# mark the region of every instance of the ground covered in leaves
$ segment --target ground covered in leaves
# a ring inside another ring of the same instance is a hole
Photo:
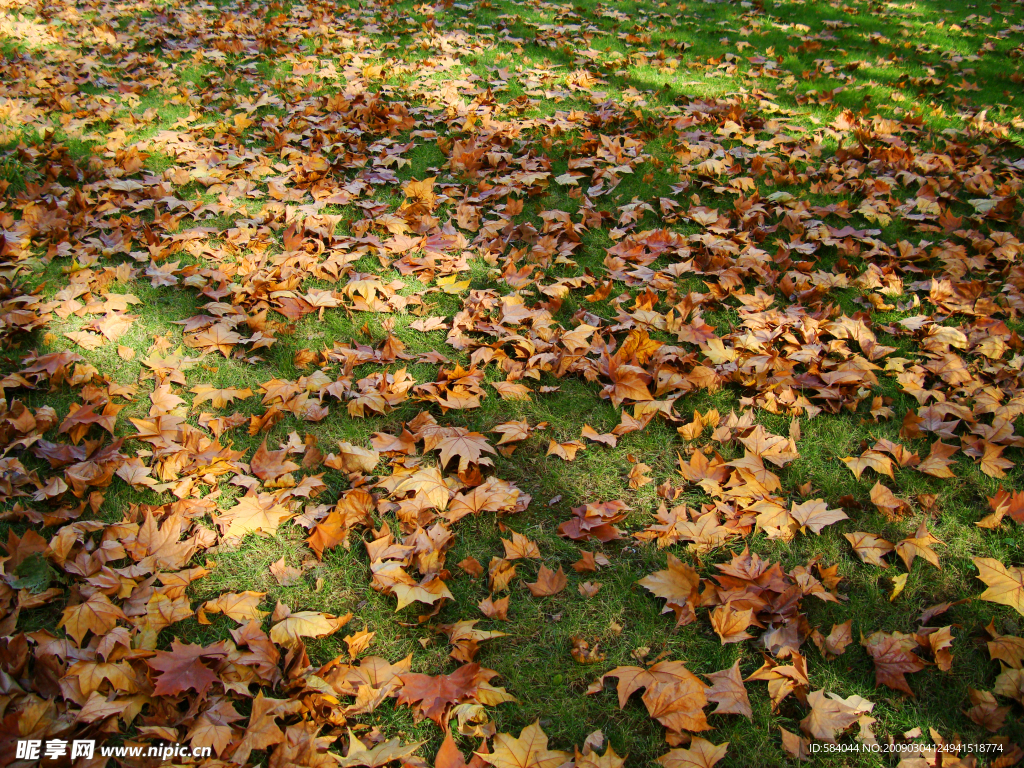
[[[1024,5],[925,2],[525,3],[89,2],[3,0],[0,18],[0,446],[0,764],[17,764],[16,740],[208,746],[207,765],[525,768],[748,765],[1014,765],[1024,754],[1024,368],[1023,121]]]

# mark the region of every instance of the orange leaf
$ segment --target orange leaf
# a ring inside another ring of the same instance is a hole
[[[542,565],[539,570],[537,581],[532,583],[527,582],[526,585],[534,597],[550,596],[556,594],[564,589],[567,584],[567,578],[562,568],[560,566],[557,572],[551,570]]]

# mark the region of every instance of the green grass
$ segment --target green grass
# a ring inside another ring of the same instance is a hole
[[[963,309],[937,307],[921,288],[921,307],[876,310],[858,285],[811,290],[817,274],[846,272],[852,280],[873,265],[910,283],[944,275],[936,244],[953,239],[975,257],[1022,233],[1019,196],[1024,139],[1020,86],[1024,51],[1021,4],[984,2],[952,10],[933,2],[550,3],[241,6],[219,1],[185,10],[160,2],[83,11],[5,8],[0,50],[0,227],[29,235],[14,256],[2,251],[0,299],[33,289],[52,313],[36,331],[3,330],[3,375],[16,373],[26,352],[73,351],[110,381],[133,388],[113,427],[129,457],[147,449],[130,419],[148,419],[155,382],[144,362],[154,351],[193,358],[174,387],[189,426],[200,430],[200,414],[262,416],[261,384],[321,374],[329,381],[405,370],[421,386],[474,354],[447,344],[448,332],[411,329],[421,316],[457,317],[475,292],[513,293],[502,271],[536,266],[522,299],[550,311],[550,327],[570,330],[579,322],[621,323],[658,269],[662,280],[649,296],[661,316],[695,293],[703,321],[738,350],[747,315],[723,285],[748,294],[761,287],[786,309],[785,275],[817,320],[859,314],[894,355],[924,364],[919,341],[898,322],[922,313],[982,336]],[[247,421],[218,440],[250,459],[258,448],[312,437],[326,456],[342,441],[368,447],[375,433],[397,434],[424,409],[442,424],[487,434],[503,421],[526,420],[537,431],[484,474],[514,482],[533,502],[519,515],[467,517],[456,524],[446,562],[453,599],[422,622],[418,603],[396,614],[394,597],[373,590],[364,529],[317,560],[298,523],[197,553],[191,564],[211,571],[186,589],[193,609],[225,592],[260,591],[262,607],[354,615],[340,632],[305,644],[313,669],[349,654],[343,637],[364,628],[377,633],[367,653],[394,662],[411,654],[414,673],[449,674],[458,667],[439,625],[468,619],[508,635],[482,644],[477,658],[518,701],[486,709],[497,731],[515,734],[538,719],[555,749],[571,750],[599,728],[630,766],[650,765],[667,751],[664,729],[635,697],[620,711],[612,688],[587,696],[589,683],[616,666],[670,658],[703,675],[739,664],[745,678],[765,661],[756,642],[722,645],[702,608],[697,621],[680,629],[637,581],[665,567],[666,553],[630,537],[652,523],[666,485],[694,510],[716,499],[677,473],[677,456],[701,448],[738,460],[743,447],[676,433],[695,411],[750,412],[767,431],[787,436],[795,415],[762,399],[782,389],[724,369],[721,388],[681,394],[673,405],[679,423],[658,417],[611,448],[590,442],[571,463],[547,454],[548,442],[578,440],[585,424],[608,433],[632,407],[612,405],[600,373],[525,378],[531,401],[502,400],[491,385],[536,354],[506,341],[507,367],[487,363],[480,408],[450,411],[410,398],[387,413],[351,418],[342,399],[324,397],[330,415],[313,423],[290,414],[251,435]],[[1020,636],[1021,615],[981,600],[973,556],[1024,566],[1024,529],[1011,521],[992,531],[976,527],[998,489],[1024,486],[1020,447],[1003,452],[1016,465],[996,480],[961,450],[947,480],[896,466],[892,481],[869,470],[858,480],[841,461],[887,438],[925,457],[936,437],[900,438],[902,419],[919,408],[890,371],[877,370],[878,383],[830,410],[810,386],[796,389],[826,411],[800,421],[799,458],[776,472],[784,503],[819,497],[851,519],[782,543],[758,531],[699,557],[680,543],[669,548],[706,578],[744,546],[787,571],[814,560],[839,567],[841,604],[803,598],[807,625],[821,630],[852,619],[854,644],[831,661],[806,642],[810,688],[871,699],[880,742],[919,729],[982,744],[992,736],[966,716],[970,690],[991,690],[999,670],[985,651],[983,625]],[[875,685],[874,666],[857,641],[875,631],[914,632],[926,607],[963,600],[932,622],[954,627],[953,669],[928,668],[908,676],[915,698]],[[724,765],[788,766],[777,728],[798,732],[808,709],[791,696],[774,712],[765,682],[749,682],[753,716],[711,715],[707,739],[731,743]],[[412,235],[462,234],[466,243],[420,279],[379,248],[405,199],[401,185],[430,176],[448,199]],[[218,300],[265,321],[273,346],[205,354],[187,346],[182,323],[210,311],[200,284],[219,268],[227,292]],[[397,295],[422,302],[386,314],[332,307],[293,321],[275,310],[283,292],[342,291],[352,271],[404,283]],[[98,311],[52,312],[79,270],[92,269],[98,286],[80,304],[109,291],[137,296],[125,334],[90,351],[69,338],[102,318]],[[894,542],[912,535],[923,518],[940,541],[941,569],[915,561],[900,597],[889,600],[902,561],[883,569],[859,561],[842,534],[866,530]],[[475,607],[489,594],[485,577],[469,578],[455,563],[502,556],[505,525],[537,542],[543,559],[517,561],[507,623],[488,620]],[[621,541],[578,545],[556,534],[574,506],[617,499],[630,505]],[[972,263],[953,282],[976,282],[1004,300],[998,319],[1020,333],[1019,254]],[[420,754],[432,759],[444,734],[391,700],[349,724],[387,738],[427,741]],[[689,254],[661,254],[635,275],[607,255],[629,235],[664,228],[688,239]],[[136,490],[114,477],[94,518],[111,524],[175,500],[172,493]],[[391,332],[411,357],[441,352],[453,365],[410,359],[345,368],[324,358],[338,344],[381,348]],[[30,389],[11,383],[4,394],[34,410],[52,406],[59,419],[43,438],[67,443],[57,427],[83,393],[65,384]],[[974,375],[1008,395],[1020,395],[1020,339],[997,363],[961,350]],[[80,591],[82,582],[38,555],[7,574],[9,585]],[[191,617],[161,631],[158,644],[228,641],[234,621],[214,615],[206,625]],[[751,199],[763,206],[760,222],[733,236],[683,214],[698,204],[728,215]],[[850,252],[797,229],[797,219],[879,233]],[[972,231],[964,236],[916,218],[915,199],[933,193]],[[258,394],[224,409],[188,407],[197,385],[249,388]],[[337,280],[311,274],[295,250],[358,253]],[[563,259],[542,249],[547,212],[567,212],[575,230]],[[57,633],[65,597],[19,614],[16,630]],[[321,474],[327,490],[304,506],[331,505],[352,485],[344,473],[319,466],[295,475]],[[2,535],[36,530],[49,541],[58,528],[24,522],[13,496],[2,501]],[[482,141],[490,154],[476,176],[451,164],[453,144]],[[870,500],[877,479],[910,504],[909,515],[889,520]],[[528,593],[541,565],[568,573],[567,589],[544,599]],[[890,766],[877,754],[819,752],[815,766]],[[969,202],[997,190],[1013,204],[1004,220],[976,217]],[[227,475],[197,486],[226,510],[245,492]],[[618,178],[588,212],[589,160]],[[885,139],[842,127],[852,116],[898,121]],[[144,272],[151,261],[179,264],[179,285],[153,285]],[[522,202],[499,246],[480,235],[509,206]],[[583,549],[604,552],[611,566],[589,575],[571,570]],[[603,153],[602,137],[638,141],[631,165]],[[569,654],[575,637],[599,645],[604,661],[583,666]],[[479,230],[458,227],[457,205],[481,197]],[[657,327],[651,337],[703,362],[699,347]],[[296,584],[280,587],[268,568],[281,558],[303,572]],[[1021,704],[1001,699],[1012,711],[999,736],[1023,739]],[[783,359],[807,342],[792,325],[793,339],[771,340]],[[632,490],[628,474],[635,463],[648,464],[651,483]],[[871,420],[871,397],[885,396],[893,418]],[[285,242],[289,226],[305,217],[309,231],[299,244]],[[47,464],[18,449],[26,470],[53,476]],[[538,289],[573,278],[580,281],[555,298]],[[948,387],[933,376],[931,385],[966,401],[978,392]],[[928,250],[917,262],[901,257],[901,241]],[[323,726],[339,750],[349,737],[336,723]],[[601,581],[599,595],[586,600],[577,590],[582,581]],[[586,299],[610,275],[616,280],[605,300]],[[437,279],[453,276],[470,288],[447,294]],[[577,188],[554,181],[566,172],[587,172]],[[622,226],[623,205],[651,206]],[[811,210],[845,202],[849,218]],[[276,262],[282,267],[253,279],[243,271]],[[135,270],[126,278],[100,275],[121,263]],[[884,204],[882,217],[856,210],[867,201]],[[551,178],[518,181],[527,164]],[[115,31],[114,42],[97,42],[101,21]],[[393,516],[376,512],[373,526],[398,526]],[[602,81],[575,89],[581,69]],[[676,202],[677,220],[663,215],[662,198]],[[846,354],[837,347],[820,359],[832,366]],[[742,124],[741,136],[727,136],[726,120]],[[464,754],[480,742],[457,734]],[[42,209],[63,223],[38,225]],[[692,257],[691,271],[667,272]],[[476,345],[498,340],[472,332]],[[933,511],[919,497],[937,495]]]

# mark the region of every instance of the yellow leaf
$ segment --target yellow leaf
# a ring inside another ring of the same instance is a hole
[[[889,597],[890,602],[894,601],[903,591],[906,585],[909,573],[903,573],[893,579],[893,589]]]

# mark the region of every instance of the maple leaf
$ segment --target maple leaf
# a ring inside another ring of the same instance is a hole
[[[951,457],[959,450],[954,446],[946,445],[939,440],[932,444],[929,454],[917,467],[918,471],[940,478],[951,478],[956,475],[949,469],[949,465],[953,463]]]
[[[414,719],[429,718],[447,731],[447,715],[452,705],[463,701],[476,700],[482,697],[490,703],[498,703],[515,700],[500,689],[490,688],[487,683],[499,673],[473,663],[463,665],[450,675],[433,676],[421,674],[407,674],[399,677],[402,686],[397,699],[397,704],[414,706]]]
[[[617,445],[618,437],[611,433],[603,434],[599,433],[587,424],[585,424],[582,429],[581,438],[595,442],[599,442],[613,448]]]
[[[270,632],[270,639],[277,644],[287,647],[292,647],[299,643],[301,637],[322,638],[335,633],[351,619],[352,615],[348,614],[338,617],[316,611],[300,611],[289,615],[272,626]]]
[[[440,462],[443,467],[455,456],[459,457],[458,471],[462,472],[471,464],[490,466],[492,462],[481,454],[486,453],[494,453],[494,450],[482,434],[474,432],[465,432],[467,433],[452,435],[444,438],[436,446],[440,453]]]
[[[712,610],[711,621],[712,627],[719,636],[723,645],[728,643],[741,642],[753,637],[745,631],[753,619],[753,610],[749,608],[742,610],[735,609],[731,603],[726,603]]]
[[[739,436],[740,443],[751,453],[780,467],[785,466],[799,457],[799,453],[796,448],[796,441],[799,437],[799,421],[793,420],[791,428],[791,437],[787,439],[766,431],[762,425],[755,425],[754,429],[748,434]],[[716,427],[721,420],[718,410],[710,410],[700,418],[706,425]],[[694,413],[695,419],[700,414]]]
[[[843,535],[853,547],[856,554],[864,563],[876,565],[887,569],[888,565],[882,558],[890,552],[894,551],[893,545],[889,542],[872,534],[864,532],[851,532]]]
[[[226,539],[240,538],[247,533],[254,532],[269,535],[273,535],[281,523],[295,515],[284,506],[276,503],[270,494],[250,494],[241,498],[236,505],[215,520]]]
[[[743,458],[728,462],[727,466],[734,467],[740,471],[741,478],[753,482],[759,494],[764,495],[777,491],[781,488],[779,477],[766,468],[761,458],[752,454],[747,450]]]
[[[214,661],[225,657],[229,654],[226,644],[222,642],[206,648],[195,644],[184,644],[175,638],[171,644],[170,651],[156,651],[153,657],[146,659],[147,666],[161,673],[157,676],[154,691],[155,696],[180,694],[186,690],[194,690],[201,698],[217,679],[217,673],[204,663],[204,659]]]
[[[505,559],[510,561],[524,558],[541,559],[541,554],[539,548],[535,542],[512,530],[512,540],[501,539],[505,550]]]
[[[563,333],[560,340],[561,344],[572,354],[584,351],[590,348],[590,343],[589,339],[598,328],[582,322],[578,327],[571,331]]]
[[[891,519],[897,518],[909,510],[909,505],[906,501],[896,498],[892,491],[888,488],[880,483],[876,483],[871,490],[870,495],[871,500],[878,509],[878,510]]]
[[[968,690],[970,702],[974,705],[964,713],[975,723],[994,733],[998,731],[1004,726],[1006,718],[1010,711],[1010,707],[999,707],[996,699],[993,693],[972,689]]]
[[[635,667],[617,667],[596,680],[587,690],[588,695],[602,691],[605,678],[618,677],[617,691],[619,707],[623,708],[631,695],[642,688],[646,688],[643,699],[650,715],[671,730],[697,732],[710,728],[702,709],[707,704],[706,693],[707,687],[680,662],[661,661],[646,669]]]
[[[810,745],[810,740],[801,737],[779,726],[783,749],[794,759],[808,762],[811,760]]]
[[[365,766],[369,768],[380,768],[388,763],[403,760],[414,753],[424,742],[418,742],[402,745],[399,739],[394,739],[377,744],[372,748],[367,748],[349,729],[349,745],[347,754],[343,757],[335,758],[337,765],[341,768],[351,768],[355,766]]]
[[[1024,523],[1024,491],[1008,492],[1000,487],[995,496],[987,498],[996,520],[1000,520],[1007,514],[1015,521],[1019,523]]]
[[[435,330],[444,330],[450,327],[446,322],[446,318],[442,316],[423,317],[409,325],[411,329],[426,333]]]
[[[285,733],[276,725],[276,720],[296,713],[301,707],[301,701],[267,698],[261,690],[252,701],[252,710],[246,731],[231,755],[231,759],[241,765],[247,763],[252,750],[261,750],[284,741]]]
[[[141,563],[149,560],[162,569],[182,569],[195,552],[196,546],[195,541],[179,541],[182,531],[187,524],[179,514],[173,514],[164,519],[163,524],[158,526],[156,517],[148,511],[134,541],[125,540],[125,549],[132,558]]]
[[[498,443],[499,446],[522,441],[528,438],[532,430],[527,422],[523,421],[510,421],[495,426],[491,431],[502,435]]]
[[[852,619],[842,624],[834,624],[828,636],[823,636],[816,630],[811,634],[811,638],[820,651],[828,660],[843,654],[852,641]]]
[[[802,731],[814,738],[832,744],[836,743],[836,736],[842,733],[859,720],[862,714],[871,710],[873,704],[857,696],[852,696],[845,700],[834,694],[826,695],[824,691],[811,691],[807,696],[807,702],[811,708],[811,713],[800,723]]]
[[[375,450],[364,449],[347,442],[339,442],[339,449],[338,454],[330,454],[325,461],[326,466],[348,473],[354,472],[373,473],[381,454]]]
[[[856,458],[850,457],[846,457],[841,459],[852,472],[858,480],[865,469],[872,469],[880,474],[884,474],[893,479],[893,474],[890,459],[882,454],[874,451],[868,451]]]
[[[397,436],[381,432],[374,433],[372,443],[375,451],[391,456],[396,455],[410,455],[415,453],[416,437],[407,430],[403,430],[401,434]]]
[[[287,565],[285,556],[282,556],[279,560],[274,562],[269,568],[271,575],[273,575],[278,584],[282,586],[290,586],[296,584],[301,580],[302,574],[301,570]]]
[[[993,687],[993,691],[998,694],[1015,700],[1024,706],[1024,670],[1018,669],[1003,669],[997,677]]]
[[[927,646],[931,651],[938,669],[944,672],[949,672],[952,667],[953,658],[951,650],[953,644],[952,627],[948,626],[935,629],[923,628],[917,635],[919,644],[924,645],[921,638],[925,636]]]
[[[687,481],[698,484],[701,480],[708,479],[720,484],[725,482],[729,475],[730,469],[725,463],[724,459],[716,453],[713,459],[709,460],[702,452],[695,451],[688,462],[683,462],[682,457],[678,457],[679,472]]]
[[[306,540],[307,545],[313,550],[319,560],[323,560],[323,551],[342,545],[348,539],[349,529],[346,518],[336,509],[327,514],[326,518],[315,526],[312,533]]]
[[[987,644],[988,651],[991,659],[1003,661],[1011,668],[1020,669],[1024,666],[1024,638],[1007,635],[1001,635],[994,629],[994,620],[985,628],[992,639]]]
[[[675,611],[678,626],[684,626],[696,620],[694,608],[700,604],[699,593],[700,578],[694,569],[668,553],[667,558],[668,568],[645,577],[637,582],[659,597],[666,599],[666,605],[662,612]]]
[[[567,584],[567,578],[562,568],[560,566],[557,572],[550,570],[541,564],[538,574],[537,581],[532,583],[527,582],[526,585],[533,596],[538,597],[548,596],[556,594],[564,589]]]
[[[488,569],[489,587],[492,593],[502,591],[508,588],[509,583],[516,573],[516,566],[503,558],[493,557],[489,564]]]
[[[499,395],[502,400],[527,401],[531,401],[530,395],[532,391],[530,388],[520,383],[511,381],[495,381],[489,383]]]
[[[449,655],[458,661],[471,663],[478,650],[479,643],[492,639],[506,636],[504,632],[475,629],[476,620],[470,621],[460,621],[451,625],[441,625],[437,629],[446,634],[454,648]]]
[[[108,402],[105,406],[101,403],[83,404],[72,403],[67,416],[61,424],[58,430],[59,434],[68,434],[74,444],[79,444],[90,428],[94,424],[113,434],[116,416],[121,407]],[[174,423],[172,430],[182,420],[178,418],[168,420]],[[102,413],[95,413],[96,409],[102,407]],[[133,419],[133,423],[137,422]]]
[[[96,592],[83,602],[65,609],[58,627],[64,627],[80,647],[84,638],[90,631],[95,635],[101,637],[115,627],[118,620],[128,620],[122,610],[110,602],[106,595],[100,592]]]
[[[941,569],[938,555],[931,547],[935,544],[943,543],[929,533],[923,520],[922,520],[914,536],[904,539],[897,543],[895,550],[904,562],[909,572],[913,562],[917,556],[922,557],[936,567]]]
[[[486,511],[505,513],[517,510],[529,497],[523,494],[513,484],[491,477],[468,491],[456,494],[452,499],[448,508],[444,515],[449,522],[455,522],[468,515],[476,515]]]
[[[1024,568],[1008,567],[995,559],[975,557],[971,559],[979,571],[978,578],[989,587],[977,598],[979,599],[1001,604],[1014,608],[1019,614],[1024,615]]]
[[[866,639],[862,638],[861,643],[875,663],[876,685],[883,685],[915,696],[906,679],[905,674],[919,671],[926,666],[926,662],[912,652],[919,646],[914,635],[905,635],[899,632],[887,633],[879,631],[872,634]]]
[[[383,585],[383,591],[394,594],[398,600],[396,610],[401,610],[413,602],[419,602],[429,605],[433,605],[442,599],[452,599],[452,595],[444,581],[435,574],[428,574],[419,583],[403,569],[400,563],[393,561],[376,561],[370,564],[375,588],[381,589],[376,585]]]
[[[578,573],[591,572],[596,572],[600,566],[607,566],[611,564],[608,559],[604,554],[585,551],[581,552],[580,560],[572,564],[573,569]]]
[[[104,344],[104,340],[103,336],[85,331],[66,332],[64,336],[83,348],[91,351],[97,349]]]
[[[237,736],[237,731],[231,724],[244,718],[235,709],[230,700],[220,697],[214,697],[208,706],[192,725],[186,737],[186,741],[190,741],[193,747],[211,747],[216,755],[221,756],[229,745]]]
[[[449,490],[438,468],[426,468],[417,471],[400,482],[394,490],[395,495],[413,493],[417,496],[422,495],[429,504],[442,512],[448,506],[449,496]]]
[[[437,195],[432,191],[437,177],[429,177],[419,181],[413,179],[405,183],[402,188],[407,199],[423,203],[431,211],[436,204]]]
[[[548,740],[540,726],[539,721],[537,721],[522,729],[518,738],[513,738],[510,734],[502,733],[494,736],[492,753],[477,752],[473,754],[496,768],[558,768],[571,759],[571,753],[548,749],[547,744]]]
[[[980,460],[979,465],[982,471],[987,475],[994,478],[1002,478],[1006,477],[1005,470],[1011,469],[1015,466],[1014,462],[1001,456],[1002,453],[1006,446],[998,445],[983,440],[983,454]]]
[[[725,757],[729,742],[715,745],[704,739],[694,736],[689,747],[685,749],[673,749],[655,761],[667,768],[711,768]]]
[[[222,323],[217,323],[202,331],[187,340],[189,345],[197,348],[220,352],[225,358],[230,357],[234,346],[242,342],[243,337]]]
[[[909,575],[909,573],[904,573],[893,578],[893,588],[889,596],[890,603],[891,602],[895,601],[898,596],[902,593],[906,586]]]
[[[604,543],[620,538],[622,532],[612,524],[625,518],[628,512],[628,506],[620,500],[607,502],[593,503],[571,509],[573,517],[558,526],[559,535],[576,541],[588,541],[593,537]]]
[[[456,745],[449,730],[434,760],[434,768],[482,768],[486,763],[475,754],[467,764],[461,752]],[[486,741],[483,746],[486,747]]]
[[[565,442],[558,442],[551,439],[546,455],[554,455],[566,461],[574,461],[576,454],[579,450],[585,449],[585,444],[580,441],[576,440]]]
[[[850,518],[841,510],[829,509],[824,501],[820,499],[814,499],[799,505],[793,504],[789,514],[803,527],[807,527],[816,534],[820,534],[822,527]]]
[[[259,447],[250,462],[251,470],[257,477],[266,482],[272,482],[289,473],[300,469],[299,465],[287,459],[287,447],[271,452],[266,450],[266,440],[264,440]]]
[[[197,385],[189,390],[197,396],[193,399],[192,406],[193,410],[198,409],[203,403],[208,402],[215,408],[226,408],[236,399],[247,399],[253,395],[252,389],[247,388],[243,389],[231,388],[220,389],[206,385]]]
[[[304,768],[335,768],[337,764],[336,756],[328,752],[328,747],[334,739],[328,736],[319,736],[320,726],[308,721],[286,726],[283,742],[273,750],[267,768],[284,768],[294,766],[304,766]]]
[[[717,703],[717,708],[710,714],[738,714],[752,719],[752,711],[748,695],[743,683],[739,667],[739,659],[737,659],[731,668],[705,675],[712,684],[712,688],[707,693],[708,702]]]
[[[508,620],[507,613],[509,605],[509,597],[500,598],[495,600],[492,595],[479,602],[478,607],[482,613],[489,618],[496,620],[504,621]]]
[[[260,611],[257,607],[266,595],[265,592],[246,591],[242,593],[224,593],[213,600],[208,601],[203,604],[200,610],[206,613],[222,613],[236,621],[240,624],[244,624],[251,620],[259,621],[270,612]]]
[[[595,596],[603,585],[599,582],[584,581],[578,585],[578,590],[581,595],[586,598],[591,598]]]
[[[622,768],[625,762],[626,757],[620,757],[609,743],[603,755],[598,755],[596,749],[592,749],[591,740],[595,734],[590,735],[584,745],[585,754],[581,754],[577,749],[575,756],[575,768]],[[597,735],[603,736],[600,731],[596,731]],[[596,746],[600,747],[600,741]]]
[[[354,660],[369,647],[376,633],[364,629],[354,634],[345,636],[343,639],[347,647],[349,653],[350,659]]]
[[[652,482],[653,479],[643,474],[651,469],[648,465],[641,463],[637,463],[632,466],[630,470],[628,479],[630,488],[636,490],[643,486]]]

